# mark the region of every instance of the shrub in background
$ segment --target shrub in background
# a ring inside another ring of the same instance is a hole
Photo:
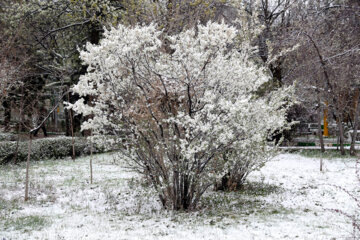
[[[35,160],[57,159],[67,157],[72,155],[72,137],[57,137],[55,138],[46,138],[34,140],[33,141],[32,145],[31,160]],[[5,164],[11,162],[14,158],[16,150],[16,142],[12,141],[2,141],[0,144],[0,164]],[[90,143],[83,138],[75,138],[75,152],[77,156],[90,153]],[[27,142],[19,142],[17,157],[17,162],[26,161],[27,156],[28,152],[28,146]],[[102,152],[104,149],[94,147],[94,152]]]
[[[17,137],[15,134],[9,133],[0,132],[0,142],[5,141],[16,141]]]

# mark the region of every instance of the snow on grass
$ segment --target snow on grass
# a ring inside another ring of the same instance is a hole
[[[215,239],[320,239],[343,238],[351,235],[352,229],[350,221],[343,216],[326,209],[336,208],[354,214],[355,204],[346,193],[330,185],[342,186],[350,191],[358,193],[359,189],[355,174],[355,159],[325,159],[324,172],[319,172],[319,159],[306,157],[294,154],[281,154],[268,163],[259,171],[253,172],[243,190],[236,192],[215,192],[210,189],[205,195],[198,211],[189,213],[162,210],[156,194],[141,181],[141,176],[127,170],[124,163],[114,154],[94,155],[94,184],[89,185],[89,157],[78,158],[75,162],[71,160],[43,161],[31,163],[30,202],[23,202],[25,165],[15,166],[0,166],[0,239]]]

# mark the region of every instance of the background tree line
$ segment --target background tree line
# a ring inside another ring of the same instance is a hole
[[[131,26],[153,22],[166,34],[175,34],[210,20],[215,21],[224,21],[237,27],[242,33],[239,38],[247,38],[258,51],[254,56],[259,65],[267,66],[274,80],[262,88],[262,92],[269,92],[281,86],[297,83],[297,92],[299,104],[289,117],[297,120],[314,118],[319,124],[319,138],[322,139],[320,124],[323,117],[324,108],[328,110],[328,119],[336,121],[341,150],[344,154],[344,124],[351,126],[356,137],[359,92],[360,4],[358,0],[320,0],[316,1],[294,0],[195,0],[140,0],[61,0],[57,1],[23,0],[14,1],[5,0],[0,3],[0,28],[1,36],[0,63],[1,67],[0,76],[1,103],[4,110],[4,127],[9,129],[11,118],[11,109],[17,108],[22,117],[16,127],[17,131],[29,130],[33,127],[32,116],[35,111],[40,115],[46,115],[42,109],[47,98],[47,89],[54,88],[61,96],[87,71],[79,59],[79,52],[87,42],[98,44],[103,35],[104,28],[108,29],[120,23]],[[71,127],[79,131],[80,122],[84,120],[65,109],[66,123],[66,134],[71,136]],[[63,99],[74,103],[79,97],[74,94],[68,94]],[[166,39],[163,39],[163,48],[167,51],[172,51]]]

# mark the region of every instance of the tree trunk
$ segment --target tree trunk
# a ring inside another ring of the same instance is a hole
[[[342,121],[342,117],[340,116],[339,115],[338,121],[339,137],[339,143],[340,147],[341,155],[345,155],[344,142],[344,133]]]
[[[21,99],[19,118],[19,120],[17,128],[17,137],[16,148],[13,162],[14,162],[15,165],[17,162],[18,151],[19,147],[20,135],[21,127],[23,120],[23,113],[24,101],[25,100]],[[23,96],[23,86],[22,88],[22,92],[21,92]]]
[[[30,161],[31,153],[32,139],[32,135],[30,132],[29,136],[28,145],[28,154],[26,166],[26,172],[25,189],[25,200],[26,202],[29,198],[29,173]]]
[[[320,162],[320,171],[324,170],[323,169],[323,158],[321,155]]]
[[[352,137],[351,141],[350,154],[350,155],[355,156],[356,153],[355,148],[355,143],[357,135],[358,124],[359,106],[359,98],[357,97],[354,108],[354,125]]]
[[[92,164],[93,152],[93,143],[91,139],[90,146],[90,184],[94,183],[93,182],[93,168]]]
[[[229,188],[230,184],[230,173],[225,174],[221,179],[221,182],[216,182],[215,185],[215,191],[229,191],[230,187]]]
[[[230,174],[230,172],[226,173],[221,179],[221,182],[216,182],[215,186],[215,190],[218,191],[234,191],[238,190],[242,188],[244,184],[244,179],[245,181],[247,173],[238,173],[235,177]]]
[[[318,96],[318,102],[319,106],[318,111],[318,135],[320,143],[321,148],[321,152],[325,152],[323,136],[321,125],[322,119],[322,109],[320,99]]]
[[[65,136],[69,136],[71,135],[70,130],[70,123],[69,114],[69,110],[65,108],[64,108],[65,124]]]
[[[11,113],[11,107],[10,102],[6,100],[6,101],[3,102],[4,114],[4,122],[5,130],[9,130],[10,129]]]
[[[282,60],[278,59],[280,60],[278,60],[270,65],[270,71],[271,71],[273,76],[273,80],[276,84],[276,87],[281,87],[283,86],[282,68]]]
[[[72,110],[69,111],[70,119],[71,130],[72,142],[72,158],[74,161],[76,156],[75,151],[75,142],[74,133],[73,122],[72,118],[73,114],[72,115]]]
[[[68,110],[69,119],[70,121],[70,125],[72,140],[72,159],[75,160],[75,146],[74,131],[73,118],[72,109]],[[68,91],[68,102],[70,102],[70,88]]]

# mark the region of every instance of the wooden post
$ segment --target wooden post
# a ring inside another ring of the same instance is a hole
[[[94,183],[93,182],[93,171],[92,166],[93,150],[93,145],[92,138],[90,141],[90,184]],[[92,132],[90,137],[90,139],[92,136]]]
[[[318,108],[317,125],[318,125],[317,134],[319,138],[321,150],[321,152],[324,152],[325,150],[323,136],[321,125],[322,115],[321,117],[322,111],[322,106],[321,101],[319,95],[320,94],[317,94],[318,106],[319,104]]]
[[[323,167],[323,157],[321,152],[320,163],[320,170],[322,173]]]
[[[32,140],[32,135],[30,132],[29,136],[28,145],[28,154],[26,166],[26,172],[25,189],[25,200],[26,202],[29,198],[29,175],[30,159],[31,154]]]

